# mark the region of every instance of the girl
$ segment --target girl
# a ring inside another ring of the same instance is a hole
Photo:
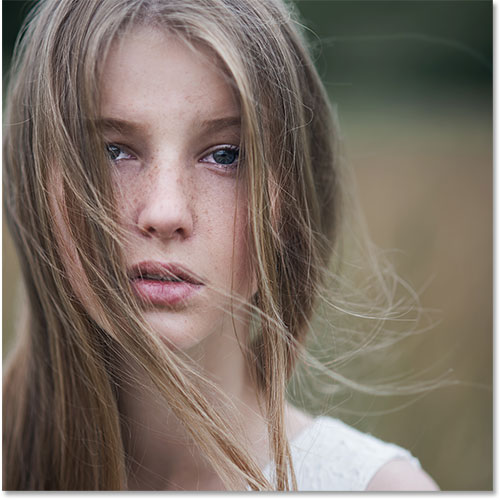
[[[288,10],[277,0],[48,0],[38,4],[28,20],[16,52],[9,92],[4,148],[6,216],[19,253],[28,300],[25,325],[4,371],[4,490],[117,490],[121,489],[262,490],[435,489],[435,485],[406,451],[357,432],[330,418],[313,419],[285,402],[285,388],[303,348],[316,300],[339,237],[343,184],[328,99]]]

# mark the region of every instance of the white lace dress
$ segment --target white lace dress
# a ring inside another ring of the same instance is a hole
[[[368,434],[363,433],[345,424],[339,420],[327,417],[318,417],[290,443],[292,455],[299,491],[363,491],[378,470],[389,461],[396,459],[406,459],[420,467],[420,462],[406,450],[396,445],[384,442]],[[268,479],[273,480],[272,464],[263,469]]]

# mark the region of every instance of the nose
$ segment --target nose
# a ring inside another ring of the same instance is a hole
[[[138,228],[143,235],[165,240],[178,238],[183,239],[187,238],[193,233],[194,220],[188,179],[177,168],[167,165],[156,165],[147,173],[142,192],[137,219]]]

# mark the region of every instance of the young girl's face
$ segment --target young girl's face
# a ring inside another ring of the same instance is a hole
[[[237,178],[240,131],[240,114],[237,101],[215,56],[203,48],[194,51],[178,38],[149,27],[138,27],[115,43],[105,62],[102,79],[101,118],[117,200],[120,222],[129,233],[129,239],[124,250],[129,274],[134,292],[141,301],[148,322],[160,336],[178,348],[189,348],[213,333],[230,329],[231,293],[248,300],[255,291],[249,268],[246,239],[246,198],[243,182]],[[238,302],[234,302],[233,311],[238,311]]]

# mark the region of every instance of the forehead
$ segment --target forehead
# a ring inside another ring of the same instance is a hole
[[[218,57],[212,50],[198,44],[189,44],[177,35],[147,26],[139,26],[132,29],[119,37],[113,44],[104,62],[100,84],[101,88],[101,114],[107,116],[119,115],[136,119],[157,112],[159,108],[167,110],[171,117],[186,117],[186,114],[205,116],[212,113],[233,115],[238,113],[238,102],[236,94]]]

